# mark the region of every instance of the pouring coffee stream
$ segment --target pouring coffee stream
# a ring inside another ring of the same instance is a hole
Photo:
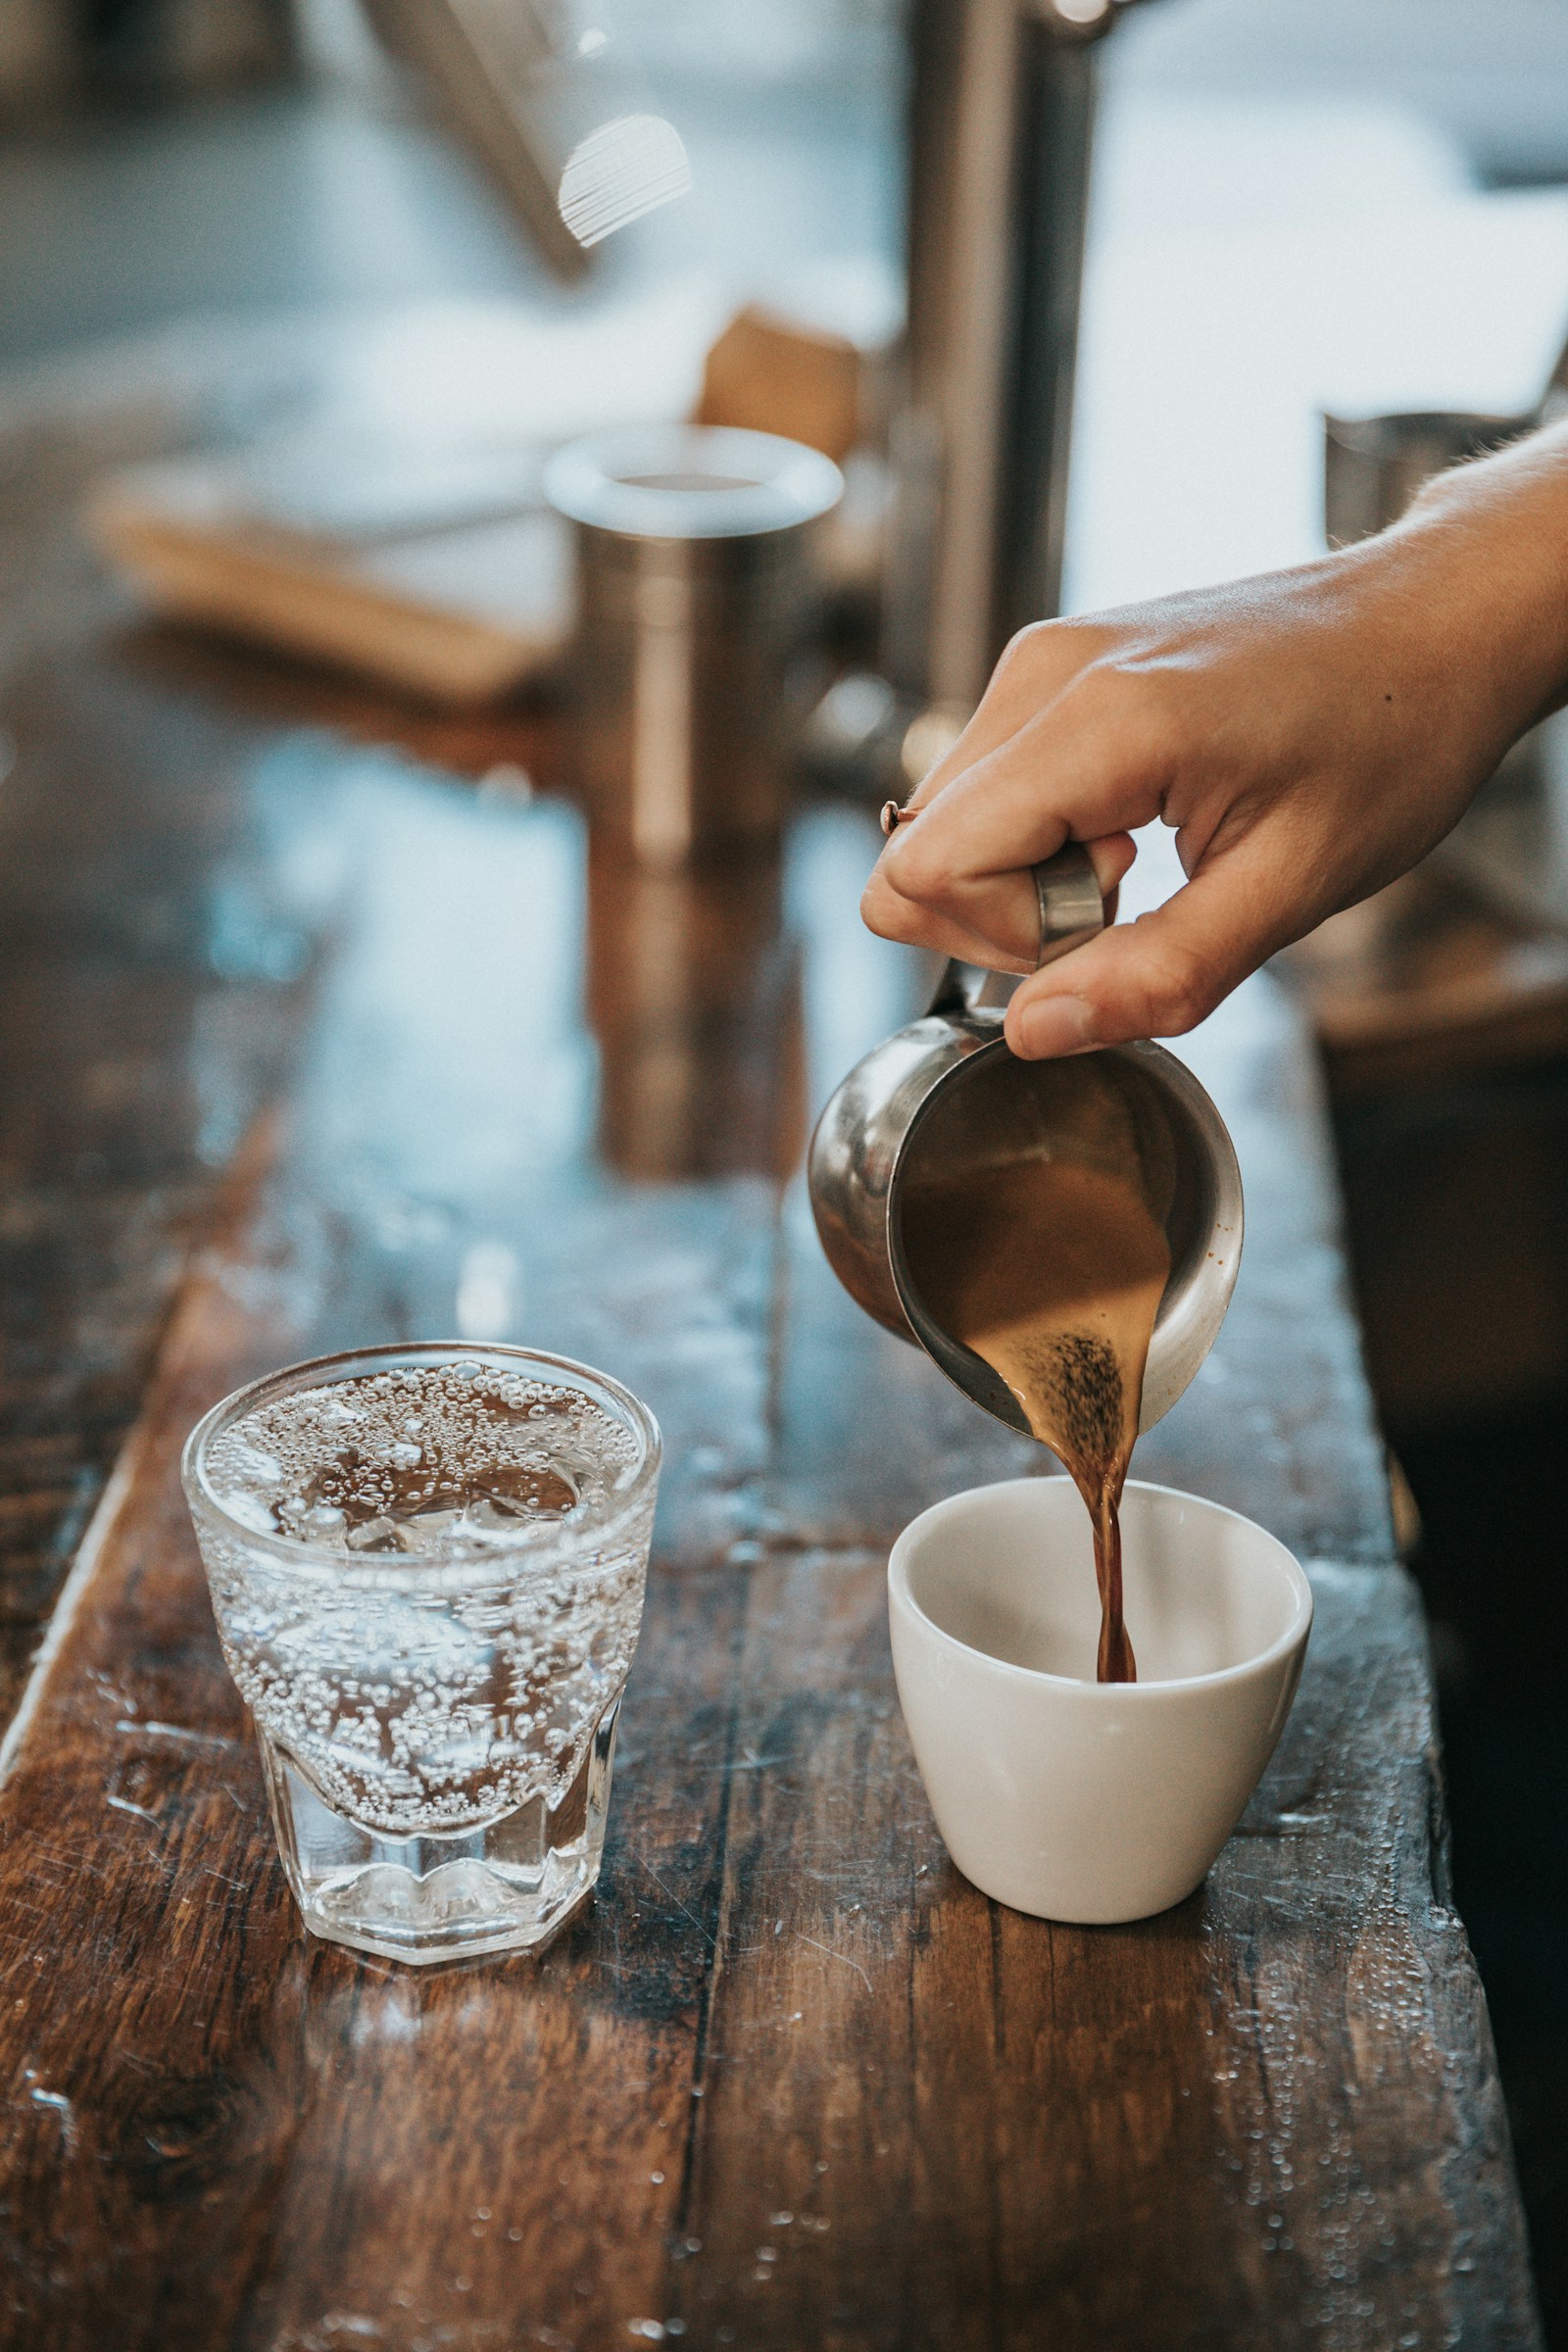
[[[1118,1505],[1135,1438],[1174,1403],[1208,1351],[1233,1291],[1242,1241],[1242,1188],[1232,1143],[1208,1095],[1178,1059],[1152,1044],[1114,1048],[1065,1061],[1020,1062],[1004,1045],[1000,1006],[969,1000],[961,967],[949,965],[927,1014],[877,1047],[844,1080],[819,1119],[808,1159],[811,1201],[826,1254],[853,1297],[887,1327],[922,1346],[971,1399],[1051,1446],[1073,1477],[1092,1516],[1102,1606],[1099,1680],[1134,1680],[1134,1653],[1122,1622]],[[1042,963],[1096,933],[1106,918],[1086,851],[1075,845],[1035,871],[1042,915]]]
[[[1092,1157],[1005,1160],[958,1177],[913,1177],[904,1205],[904,1247],[910,1273],[932,1310],[958,1340],[996,1369],[1018,1399],[1033,1434],[1055,1452],[1074,1480],[1091,1514],[1102,1615],[1096,1673],[1100,1681],[1135,1681],[1136,1659],[1123,1622],[1119,1504],[1136,1437],[1148,1347],[1170,1269],[1169,1244],[1151,1193],[1152,1177],[1114,1089],[1089,1067],[1071,1071],[1074,1118]]]

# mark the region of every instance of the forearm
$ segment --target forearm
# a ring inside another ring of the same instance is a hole
[[[874,929],[971,959],[1028,971],[1038,944],[1038,902],[1030,868],[1070,838],[1089,844],[1103,887],[1126,867],[1135,831],[1158,817],[1173,828],[1190,885],[1156,912],[1105,934],[1024,981],[1006,1015],[1013,1050],[1041,1055],[1188,1029],[1267,955],[1408,867],[1451,826],[1513,741],[1544,712],[1568,701],[1568,423],[1438,479],[1395,529],[1295,568],[1024,632],[1008,649],[969,728],[917,793],[918,819],[895,832],[866,890],[863,911]]]
[[[1411,599],[1411,634],[1429,641],[1435,658],[1462,662],[1472,693],[1494,707],[1493,730],[1503,747],[1538,718],[1568,701],[1568,426],[1565,419],[1488,458],[1448,469],[1425,485],[1398,525],[1363,547],[1384,566],[1389,590]]]

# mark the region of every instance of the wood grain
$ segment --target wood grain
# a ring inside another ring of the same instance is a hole
[[[291,1329],[245,1246],[243,1194],[232,1245],[220,1246],[180,1301],[148,1409],[90,1544],[61,1642],[29,1707],[0,1811],[0,1949],[15,2068],[4,2134],[13,2339],[98,2345],[112,2312],[125,2346],[352,2340],[351,2315],[370,2312],[383,2340],[415,2342],[432,2327],[480,2343],[497,2308],[545,2328],[582,2302],[636,2318],[659,2286],[681,2179],[694,2041],[711,1931],[719,1775],[701,1753],[704,1725],[722,1713],[736,1579],[662,1574],[654,1587],[627,1769],[635,1838],[612,1851],[602,1934],[572,1934],[542,1963],[448,1973],[433,1984],[305,1943],[273,1856],[254,1752],[219,1652],[173,1470],[189,1421],[232,1377],[273,1357]],[[62,1901],[69,1913],[73,1968],[59,1970]]]
[[[1321,1613],[1283,1750],[1203,1891],[1164,1919],[1110,1933],[1057,1929],[990,1906],[946,1862],[914,1773],[890,1679],[882,1577],[890,1536],[935,1495],[1040,1462],[842,1298],[816,1253],[797,1173],[804,1119],[846,1064],[918,1003],[922,969],[859,930],[855,902],[875,835],[852,810],[803,812],[777,873],[654,889],[593,857],[569,804],[462,783],[503,760],[551,773],[552,736],[536,715],[446,747],[316,703],[195,648],[114,640],[101,585],[79,598],[44,494],[6,546],[33,546],[39,582],[2,704],[20,758],[0,812],[0,1119],[11,1339],[1,1393],[13,1479],[7,1553],[15,1676],[122,1431],[132,1430],[14,1727],[0,1807],[0,2344],[168,2352],[582,2352],[648,2341],[796,2347],[1482,2347],[1526,2352],[1538,2338],[1484,2004],[1444,1883],[1442,1808],[1420,1617],[1390,1553],[1382,1464],[1346,1304],[1320,1110],[1295,1016],[1266,981],[1249,989],[1191,1046],[1239,1141],[1251,1225],[1237,1301],[1206,1374],[1140,1450],[1139,1468],[1248,1509],[1312,1561]],[[544,1957],[415,1976],[304,1938],[276,1863],[242,1708],[223,1671],[177,1481],[178,1446],[202,1406],[259,1368],[335,1345],[451,1334],[480,1250],[493,1330],[606,1364],[655,1406],[670,1457],[598,1900]]]

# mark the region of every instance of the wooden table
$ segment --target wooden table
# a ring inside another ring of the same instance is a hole
[[[16,756],[0,795],[0,1113],[6,1776],[0,1794],[0,2029],[4,2072],[0,2342],[60,2352],[497,2352],[670,2341],[768,2352],[1110,2347],[1530,2347],[1538,2338],[1489,2030],[1463,1930],[1446,1898],[1443,1807],[1419,1608],[1390,1550],[1384,1474],[1345,1300],[1320,1112],[1297,1017],[1269,981],[1253,982],[1190,1047],[1236,1133],[1250,1197],[1250,1247],[1232,1315],[1205,1373],[1140,1451],[1139,1467],[1256,1515],[1310,1561],[1320,1610],[1300,1697],[1275,1764],[1206,1886],[1173,1913],[1114,1932],[1060,1929],[999,1909],[955,1875],[932,1826],[893,1695],[882,1593],[887,1544],[912,1511],[962,1485],[1045,1465],[841,1296],[816,1251],[798,1170],[808,1119],[843,1067],[917,1003],[922,971],[857,923],[873,826],[848,809],[803,810],[780,869],[679,884],[590,859],[543,716],[416,729],[347,690],[132,629],[70,534],[69,500],[97,452],[167,432],[103,402],[18,425],[0,451],[1,717]],[[221,1665],[175,1468],[198,1410],[260,1368],[329,1347],[452,1331],[473,1337],[504,1333],[603,1363],[650,1399],[669,1460],[598,1901],[544,1957],[417,1975],[305,1940],[284,1889],[242,1708]]]

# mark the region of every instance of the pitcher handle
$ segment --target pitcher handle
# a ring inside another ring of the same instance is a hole
[[[1035,968],[1042,968],[1089,941],[1115,920],[1118,891],[1102,894],[1087,848],[1078,843],[1067,843],[1057,854],[1033,868],[1040,912],[1040,950]],[[965,978],[968,967],[957,959],[949,959],[927,1009],[928,1015],[959,1013],[984,1005],[1004,1004],[1016,983],[1016,975],[991,973],[972,999]]]

